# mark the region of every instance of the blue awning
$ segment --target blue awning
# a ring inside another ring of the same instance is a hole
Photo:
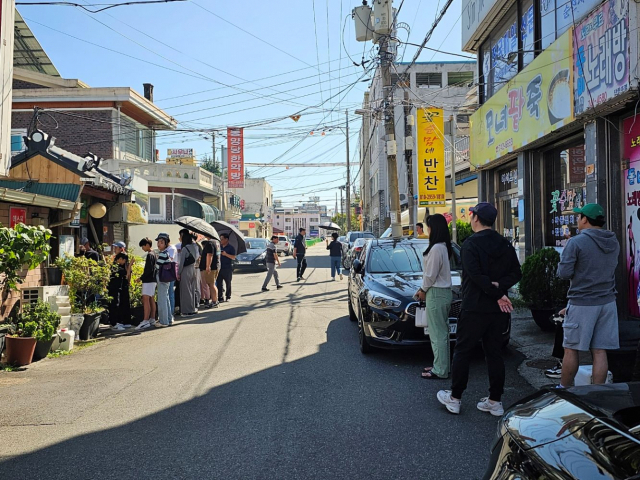
[[[456,181],[456,186],[461,185],[470,181],[475,180],[479,177],[478,176],[477,174],[474,174]]]

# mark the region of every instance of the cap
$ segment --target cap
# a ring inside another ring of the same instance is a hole
[[[605,213],[603,208],[599,204],[593,203],[589,203],[580,208],[574,208],[574,212],[585,216],[592,219],[596,219],[601,216],[604,217]]]
[[[163,239],[168,240],[170,238],[168,234],[169,233],[161,232],[161,233],[160,232],[155,240],[156,241],[160,240],[158,239]]]
[[[115,242],[111,245],[113,246],[121,248],[126,248],[126,244],[124,242],[120,241],[116,242]]]
[[[480,217],[487,222],[493,224],[497,217],[497,211],[495,207],[491,204],[487,202],[482,202],[471,208],[469,210],[473,213]]]
[[[80,245],[86,245],[84,244],[89,243],[89,239],[86,237],[82,237],[80,241]]]

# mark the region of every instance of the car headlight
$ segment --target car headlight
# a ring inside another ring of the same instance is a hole
[[[266,256],[266,251],[264,252],[255,258],[258,259],[264,259]]]
[[[373,291],[369,291],[367,294],[367,300],[370,306],[381,309],[396,308],[400,306],[402,302],[395,298]]]

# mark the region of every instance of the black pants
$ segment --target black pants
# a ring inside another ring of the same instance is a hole
[[[307,267],[307,263],[306,261],[305,254],[298,254],[296,255],[297,259],[297,278],[298,278],[302,277]]]
[[[218,300],[222,302],[225,292],[223,285],[223,281],[226,286],[226,299],[228,300],[231,298],[232,290],[231,286],[233,273],[233,271],[230,267],[229,269],[221,269],[218,276],[216,281],[216,285],[218,290]]]
[[[452,396],[460,399],[467,386],[471,358],[479,340],[481,340],[487,364],[490,387],[490,393],[489,398],[494,401],[500,401],[504,389],[505,377],[505,367],[502,352],[503,333],[507,328],[509,316],[503,313],[484,313],[463,311],[458,321],[457,332],[457,339],[454,351],[452,367]]]
[[[552,356],[562,361],[564,356],[563,337],[563,323],[556,323],[555,329],[555,336],[553,349]]]

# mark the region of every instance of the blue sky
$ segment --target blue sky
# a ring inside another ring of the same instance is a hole
[[[347,54],[357,62],[374,53],[371,43],[356,42],[350,12],[361,0],[218,1],[196,0],[177,3],[122,7],[91,15],[73,7],[51,6],[18,6],[19,10],[64,78],[78,78],[92,86],[129,86],[140,92],[144,82],[155,84],[155,103],[180,121],[179,129],[218,129],[222,132],[229,126],[261,123],[303,111],[298,123],[288,119],[245,129],[245,161],[264,163],[328,163],[345,161],[346,152],[344,128],[346,109],[350,111],[352,179],[358,179],[357,141],[360,119],[353,111],[361,105],[369,76],[361,67],[353,66]],[[346,169],[342,167],[304,168],[249,168],[251,176],[267,178],[274,188],[274,196],[287,205],[298,205],[314,194],[320,197],[322,203],[333,207],[338,186],[345,183]],[[433,22],[441,0],[405,0],[398,20],[411,26],[410,42],[420,43]],[[430,47],[460,53],[461,0],[455,0],[429,42]],[[195,132],[160,133],[158,147],[162,160],[168,148],[195,148],[199,156],[211,153],[211,142]],[[418,61],[453,60],[458,58],[424,50]],[[408,45],[403,59],[410,61],[416,49]],[[406,32],[400,30],[400,38],[406,39]],[[402,0],[394,0],[394,7],[398,7]],[[89,0],[84,3],[107,3]]]

